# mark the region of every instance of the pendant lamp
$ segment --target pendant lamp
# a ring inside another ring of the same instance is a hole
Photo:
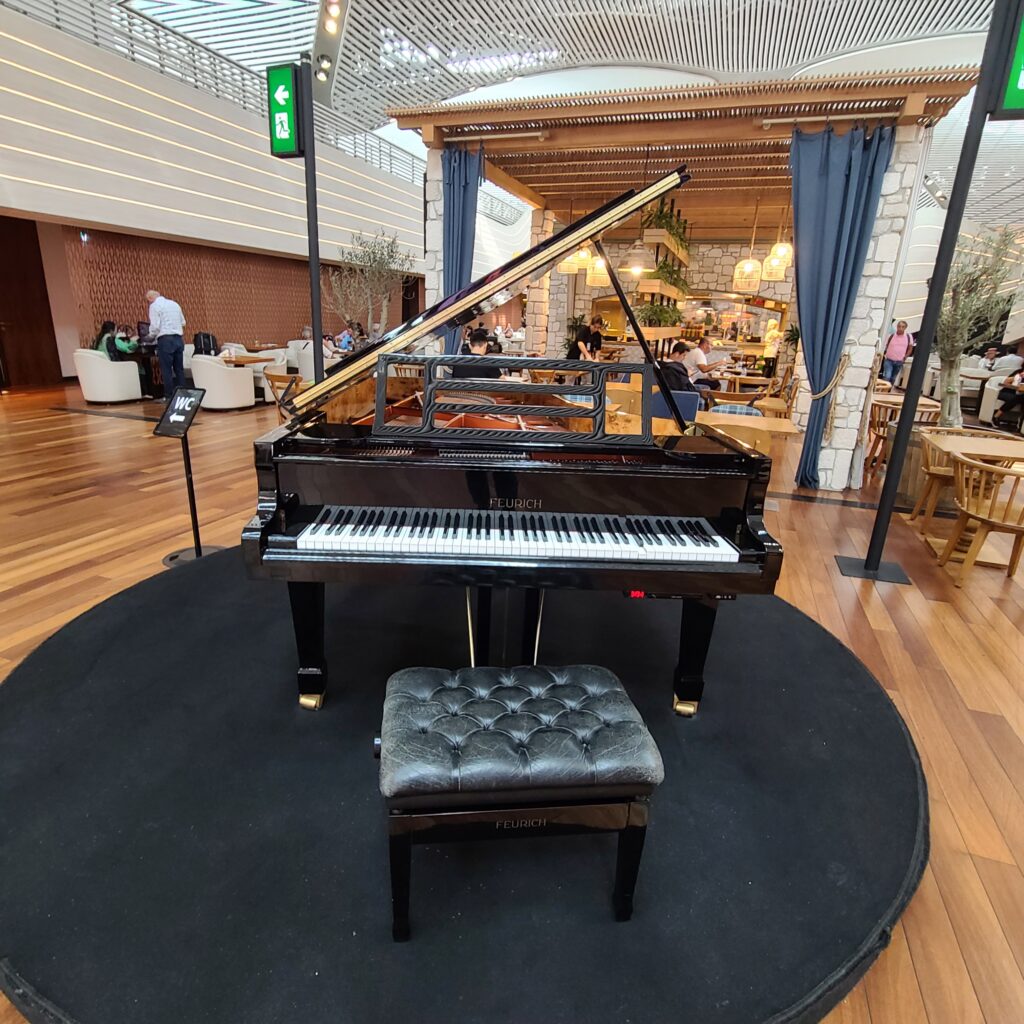
[[[633,243],[620,262],[618,270],[630,272],[637,279],[643,274],[657,269],[657,262],[650,248],[639,239]]]
[[[604,260],[596,256],[587,271],[586,278],[586,285],[589,287],[606,287],[610,285],[611,281],[610,277],[606,269]]]
[[[788,201],[785,213],[780,224],[776,242],[773,246],[769,254],[768,260],[775,258],[783,262],[783,276],[785,271],[792,264],[794,256],[794,249],[790,242],[782,240],[782,231],[784,222],[788,226],[790,205]],[[768,277],[767,280],[782,280],[783,277]]]
[[[750,246],[747,257],[739,260],[734,267],[732,290],[742,294],[753,294],[757,292],[762,278],[762,265],[760,260],[753,257],[753,249],[755,241],[758,217],[759,201],[756,206]]]

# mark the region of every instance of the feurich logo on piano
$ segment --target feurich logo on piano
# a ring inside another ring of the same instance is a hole
[[[489,507],[492,509],[541,509],[543,504],[542,499],[530,498],[508,498],[492,497],[489,501]]]

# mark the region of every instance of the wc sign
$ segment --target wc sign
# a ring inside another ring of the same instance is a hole
[[[176,388],[153,432],[157,436],[184,438],[201,404],[206,389],[198,389]]]

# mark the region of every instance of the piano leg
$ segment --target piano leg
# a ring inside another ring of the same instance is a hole
[[[304,708],[316,710],[321,707],[325,694],[327,682],[327,669],[324,651],[324,582],[289,582],[288,586],[299,664],[297,677],[299,698],[299,704]]]
[[[718,599],[713,597],[682,598],[679,657],[675,672],[673,710],[680,715],[691,717],[697,713],[704,686],[704,668],[713,633],[718,603]]]

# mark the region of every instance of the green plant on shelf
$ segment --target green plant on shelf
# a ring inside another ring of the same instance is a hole
[[[687,220],[680,217],[678,213],[667,204],[663,197],[656,207],[650,209],[643,214],[641,222],[643,228],[666,230],[681,249],[688,251],[689,247],[689,241],[687,235]]]
[[[662,259],[653,273],[652,277],[658,279],[675,288],[684,294],[689,292],[688,283],[682,272],[681,268],[667,259]]]
[[[652,303],[646,303],[633,307],[634,314],[643,326],[656,327],[676,326],[682,321],[682,313],[673,305],[663,305]]]

